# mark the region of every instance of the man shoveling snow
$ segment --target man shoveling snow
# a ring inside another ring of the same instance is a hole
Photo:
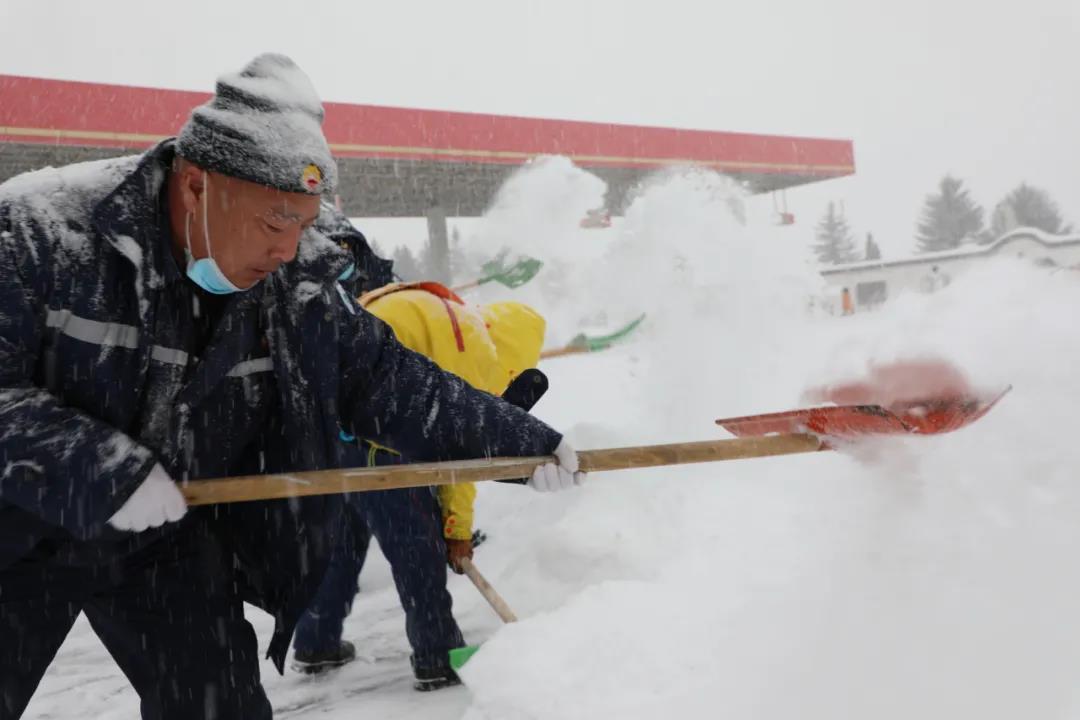
[[[164,141],[142,155],[30,173],[0,185],[0,609],[0,718],[18,718],[81,611],[138,692],[145,718],[269,718],[272,712],[260,682],[255,634],[243,615],[243,601],[262,607],[277,620],[269,651],[280,671],[297,618],[313,597],[333,545],[341,504],[338,494],[188,509],[175,480],[331,468],[343,463],[338,422],[354,435],[377,438],[417,460],[554,454],[561,461],[536,468],[535,479],[546,488],[568,488],[581,481],[574,452],[554,430],[515,407],[477,390],[400,345],[386,326],[359,308],[337,283],[350,258],[312,226],[319,213],[320,196],[334,187],[337,172],[321,130],[322,106],[305,74],[283,55],[262,55],[235,74],[220,77],[214,98],[194,111],[178,138]]]

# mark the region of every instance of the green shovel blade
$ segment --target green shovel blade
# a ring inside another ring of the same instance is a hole
[[[536,276],[543,265],[542,261],[529,257],[523,257],[508,267],[504,264],[508,254],[504,252],[482,266],[484,276],[478,283],[497,282],[511,289],[517,288],[527,283]]]
[[[458,671],[480,648],[476,645],[471,645],[453,649],[448,652],[450,664],[453,670]]]
[[[634,331],[644,320],[647,315],[643,314],[611,334],[596,336],[591,336],[580,334],[574,337],[567,346],[593,352],[603,350],[624,339]]]

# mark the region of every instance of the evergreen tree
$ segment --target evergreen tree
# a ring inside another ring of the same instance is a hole
[[[394,272],[404,281],[417,281],[423,279],[423,275],[420,263],[407,246],[399,246],[393,253]]]
[[[1039,229],[1052,234],[1064,234],[1071,231],[1071,227],[1065,223],[1058,206],[1044,190],[1022,183],[1005,197],[995,208],[991,224],[991,232],[993,240],[1018,227],[1030,227]]]
[[[380,258],[387,258],[388,256],[384,253],[382,248],[375,239],[371,238],[367,238],[369,246],[373,253]]]
[[[449,254],[451,276],[455,282],[471,282],[480,272],[462,246],[461,239],[461,234],[458,228],[454,227],[451,232]]]
[[[956,249],[966,242],[978,239],[983,227],[983,210],[970,196],[962,181],[946,175],[940,182],[938,192],[926,197],[922,218],[918,224],[917,241],[918,252],[934,252]]]
[[[874,240],[872,234],[868,232],[864,255],[864,260],[878,260],[882,257],[880,249]]]
[[[841,264],[853,262],[858,259],[850,229],[841,211],[837,210],[835,203],[829,202],[826,213],[816,228],[816,242],[813,248],[819,261],[823,264]]]

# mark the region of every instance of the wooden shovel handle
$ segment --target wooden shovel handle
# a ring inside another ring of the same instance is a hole
[[[778,435],[714,440],[684,443],[638,446],[582,451],[578,453],[580,469],[586,472],[595,472],[713,462],[813,452],[825,449],[824,445],[818,437],[806,434]]]
[[[503,599],[477,569],[469,558],[463,558],[460,563],[465,573],[485,599],[503,621],[505,623],[512,623],[519,620]]]
[[[518,458],[497,458],[350,469],[340,469],[234,477],[181,483],[180,488],[190,506],[352,492],[375,491],[482,481],[509,480],[530,476],[538,465],[554,461],[553,457],[522,457]],[[713,440],[709,441],[582,451],[579,455],[580,468],[587,473],[815,452],[825,448],[816,436],[800,434],[770,436]]]
[[[548,359],[570,355],[581,354],[589,352],[588,347],[578,346],[565,346],[546,350],[543,350],[540,354],[540,359]]]
[[[484,280],[476,280],[460,285],[451,288],[452,292],[456,293],[460,293],[480,286],[484,284]]]

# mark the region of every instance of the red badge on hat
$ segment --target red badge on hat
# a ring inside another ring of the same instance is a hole
[[[311,192],[317,192],[322,181],[322,174],[319,168],[314,164],[310,164],[304,168],[301,179],[302,184]]]

